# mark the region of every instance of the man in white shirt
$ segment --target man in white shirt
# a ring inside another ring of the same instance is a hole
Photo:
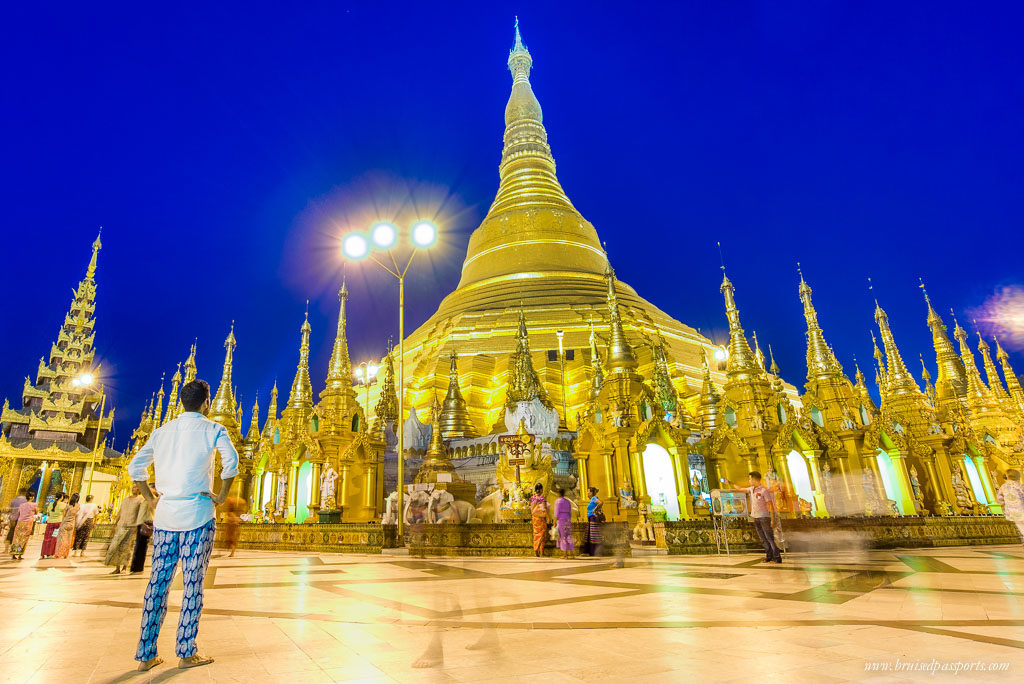
[[[139,671],[147,671],[163,662],[157,655],[157,639],[167,608],[167,595],[179,558],[182,566],[184,593],[177,635],[176,651],[181,669],[213,663],[213,659],[197,654],[196,639],[203,598],[203,584],[213,545],[215,530],[215,505],[224,501],[238,472],[238,455],[225,428],[205,417],[210,407],[210,387],[205,381],[197,380],[183,386],[180,397],[185,413],[156,429],[128,466],[130,476],[148,501],[155,503],[151,578],[145,593],[140,641],[135,659],[140,662]],[[215,450],[221,457],[220,489],[216,495],[211,493]],[[155,488],[161,494],[158,502],[148,483],[148,468],[151,463],[154,469]]]
[[[74,556],[76,550],[79,556],[83,556],[91,533],[95,526],[95,518],[99,510],[99,505],[93,502],[93,496],[90,494],[85,496],[85,503],[81,504],[76,517],[76,531],[71,555]]]

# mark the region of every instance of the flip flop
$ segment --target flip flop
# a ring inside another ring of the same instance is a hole
[[[163,663],[164,662],[162,658],[157,657],[150,660],[140,662],[138,667],[138,671],[148,671]]]

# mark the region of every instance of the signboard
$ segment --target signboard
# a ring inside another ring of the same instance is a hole
[[[741,490],[729,489],[716,489],[711,491],[712,509],[714,516],[730,518],[740,518],[747,517],[749,513],[748,509],[746,493]]]
[[[503,435],[498,437],[499,444],[507,450],[508,460],[508,465],[516,467],[516,483],[519,484],[521,480],[521,474],[520,467],[526,465],[525,453],[528,451],[535,440],[535,435],[527,433]]]

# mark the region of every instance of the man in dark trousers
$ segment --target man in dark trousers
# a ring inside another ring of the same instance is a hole
[[[750,471],[749,476],[749,487],[735,487],[750,494],[750,514],[755,528],[763,544],[766,555],[765,562],[781,564],[781,552],[774,538],[773,528],[778,520],[778,516],[773,495],[769,489],[762,484],[762,474],[757,471]]]

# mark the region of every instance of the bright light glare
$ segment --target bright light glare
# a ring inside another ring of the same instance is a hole
[[[357,368],[354,372],[354,377],[361,382],[365,382],[364,373],[363,368]]]
[[[377,365],[372,364],[368,366],[367,371],[369,377],[376,377],[379,369]]]
[[[425,248],[430,247],[437,241],[437,227],[432,223],[428,221],[420,221],[413,226],[412,231],[412,241],[418,247]]]
[[[365,258],[369,252],[369,247],[367,239],[361,234],[357,233],[353,233],[346,236],[342,242],[342,250],[344,255],[349,259],[358,260]]]
[[[90,373],[85,373],[74,379],[73,383],[77,386],[87,387],[92,385],[94,381],[94,376]]]
[[[397,229],[392,225],[386,222],[376,224],[371,231],[372,240],[375,246],[382,249],[388,249],[394,246],[397,240]]]
[[[715,360],[720,362],[726,360],[728,355],[726,349],[716,348],[714,354]]]

